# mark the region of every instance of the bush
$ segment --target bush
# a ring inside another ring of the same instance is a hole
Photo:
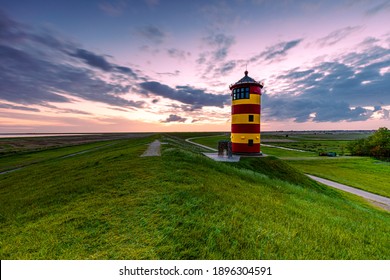
[[[387,128],[383,127],[378,129],[375,133],[367,138],[358,140],[350,143],[347,148],[348,148],[352,155],[363,156],[370,156],[378,158],[385,158],[390,159],[390,132]]]

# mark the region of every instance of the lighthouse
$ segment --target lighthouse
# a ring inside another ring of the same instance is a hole
[[[231,116],[231,130],[232,154],[252,155],[261,155],[260,142],[260,126],[261,104],[261,89],[263,88],[263,84],[256,81],[248,76],[248,71],[245,71],[245,76],[230,87],[232,99]]]

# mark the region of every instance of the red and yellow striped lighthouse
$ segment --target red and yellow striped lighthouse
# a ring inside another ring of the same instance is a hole
[[[245,71],[245,76],[230,87],[232,99],[231,116],[232,116],[231,123],[231,131],[232,153],[239,154],[256,155],[261,154],[260,145],[260,132],[261,98],[261,90],[264,86],[247,75],[249,71]]]

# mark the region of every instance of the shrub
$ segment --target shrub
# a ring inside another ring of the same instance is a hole
[[[377,130],[374,134],[364,139],[360,139],[350,143],[347,147],[352,155],[365,156],[370,156],[378,158],[385,158],[390,159],[390,131],[386,127],[382,127]]]

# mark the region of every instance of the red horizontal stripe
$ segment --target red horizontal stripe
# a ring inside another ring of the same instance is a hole
[[[232,124],[231,127],[231,132],[234,133],[260,133],[260,125],[258,124]]]
[[[253,146],[248,146],[248,144],[238,143],[232,143],[232,152],[235,153],[259,153],[260,151],[260,144],[253,144]]]
[[[261,108],[262,107],[258,104],[240,104],[238,105],[232,105],[231,109],[231,113],[234,114],[260,114]]]
[[[258,86],[250,86],[250,93],[253,94],[261,94],[261,88]]]

